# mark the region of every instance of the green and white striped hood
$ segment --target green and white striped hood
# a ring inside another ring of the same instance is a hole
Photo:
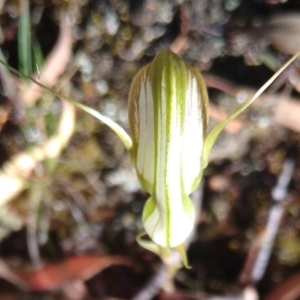
[[[133,142],[131,152],[132,162],[142,186],[151,196],[144,207],[143,216],[143,224],[147,233],[155,243],[164,247],[173,248],[183,243],[194,227],[195,217],[195,212],[192,202],[188,196],[197,186],[201,178],[202,170],[202,155],[208,117],[207,113],[208,107],[208,99],[205,84],[199,72],[185,64],[180,57],[168,50],[164,50],[157,55],[154,60],[137,74],[132,83],[129,96],[129,123]]]

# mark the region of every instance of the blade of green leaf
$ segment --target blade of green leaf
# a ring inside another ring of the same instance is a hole
[[[300,56],[300,51],[299,51],[278,70],[260,89],[251,97],[247,100],[234,111],[223,121],[214,127],[211,131],[206,138],[204,146],[203,155],[203,165],[204,169],[207,166],[208,162],[208,158],[211,150],[218,136],[228,123],[238,116],[269,87],[282,72],[294,61]]]
[[[22,73],[28,76],[31,75],[32,71],[32,64],[31,41],[30,18],[29,0],[22,0],[21,3],[21,14],[19,19],[18,38],[18,48],[19,64],[19,68]]]
[[[44,59],[42,51],[39,43],[36,38],[34,38],[32,43],[33,59],[34,57],[33,62],[33,66],[32,66],[34,70],[38,75],[39,78],[40,76],[40,71],[42,70],[44,63]]]

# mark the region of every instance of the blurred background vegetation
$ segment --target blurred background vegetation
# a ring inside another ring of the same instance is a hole
[[[1,64],[0,138],[0,299],[243,299],[251,293],[253,299],[281,299],[294,291],[287,299],[300,299],[297,289],[300,272],[300,179],[299,151],[300,137],[299,67],[296,63],[285,71],[272,87],[242,117],[228,125],[211,153],[211,162],[204,175],[203,183],[192,198],[199,208],[197,228],[188,252],[192,270],[181,269],[165,286],[159,276],[162,264],[157,257],[136,244],[135,235],[141,228],[141,212],[147,196],[138,183],[128,155],[120,141],[110,129],[89,115],[78,110],[36,87],[32,82],[17,77]],[[222,119],[240,103],[252,94],[293,54],[300,50],[300,0],[138,0],[83,0],[57,1],[1,0],[0,5],[0,58],[18,70],[37,79],[56,90],[100,111],[127,129],[127,99],[131,81],[139,69],[152,60],[157,51],[168,47],[204,74],[209,90],[211,126]],[[282,201],[283,215],[267,269],[260,280],[254,280],[251,273],[274,200],[271,194],[287,158],[295,164],[291,180],[286,183],[287,193]]]

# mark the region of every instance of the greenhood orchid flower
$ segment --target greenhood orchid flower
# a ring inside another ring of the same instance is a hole
[[[167,259],[172,249],[178,251],[185,266],[188,266],[184,247],[184,243],[194,227],[196,211],[189,197],[199,184],[203,170],[207,165],[210,151],[217,137],[227,124],[241,113],[270,86],[273,81],[300,55],[300,51],[296,54],[273,75],[257,92],[234,111],[225,120],[214,127],[210,133],[206,134],[208,119],[208,100],[205,83],[199,72],[186,64],[180,57],[168,50],[164,50],[157,54],[153,61],[138,72],[133,81],[130,89],[128,110],[129,124],[132,137],[128,135],[124,129],[116,123],[95,110],[84,105],[73,99],[60,94],[30,78],[34,82],[54,95],[71,103],[94,116],[107,125],[117,134],[130,154],[132,162],[142,187],[151,195],[144,207],[142,220],[145,231],[138,235],[137,240],[144,247],[160,255],[162,259]],[[11,68],[4,62],[0,61],[12,71],[23,77],[28,77]],[[143,238],[146,233],[150,237],[150,241]]]
[[[208,120],[208,100],[205,83],[199,72],[185,64],[181,58],[168,50],[162,50],[155,58],[152,63],[141,69],[134,79],[130,88],[128,108],[129,124],[133,143],[131,151],[132,162],[142,187],[151,195],[146,204],[143,211],[143,224],[147,233],[154,243],[162,247],[173,248],[182,245],[194,227],[196,212],[189,196],[198,185],[203,169],[202,155]]]

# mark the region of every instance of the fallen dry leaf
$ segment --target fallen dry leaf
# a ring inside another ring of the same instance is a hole
[[[74,280],[78,279],[85,281],[91,278],[105,269],[114,265],[121,265],[130,266],[134,263],[128,258],[120,256],[92,255],[84,255],[82,256],[76,256],[67,258],[59,263],[49,264],[38,270],[26,272],[18,272],[19,277],[26,281],[30,291],[42,291],[58,289]]]
[[[0,106],[0,132],[7,121],[8,121],[10,113],[11,113],[11,108],[8,106]]]
[[[190,17],[187,12],[184,8],[183,6],[179,6],[179,11],[181,23],[180,21],[180,33],[172,43],[170,46],[170,50],[178,55],[188,48],[190,43],[188,38],[189,28],[189,17]]]
[[[279,14],[271,17],[266,23],[268,37],[270,40],[274,48],[284,53],[290,54],[292,55],[298,51],[299,51],[300,37],[299,33],[300,23],[300,13],[291,13]]]
[[[282,100],[275,106],[274,113],[274,120],[276,123],[296,132],[300,132],[300,121],[299,123],[300,117],[299,119],[300,113],[300,102],[295,100]]]
[[[276,288],[269,293],[265,299],[266,300],[295,300],[299,299],[300,295],[300,273],[298,272],[281,283],[278,284]]]
[[[300,132],[300,124],[299,120],[300,110],[300,106],[299,99],[291,97],[288,97],[277,94],[273,94],[263,93],[251,106],[257,108],[263,103],[270,103],[274,106],[273,113],[273,121],[278,124],[296,132]],[[255,90],[250,88],[240,87],[225,80],[216,76],[207,76],[206,74],[205,78],[206,84],[210,87],[218,89],[230,95],[238,97],[238,94],[243,93],[243,97],[246,99],[255,93]],[[216,121],[219,122],[226,118],[228,115],[227,113],[223,112],[217,107],[210,103],[210,117]],[[230,133],[237,133],[241,129],[243,125],[243,121],[240,119],[235,119],[226,126],[225,130]]]

